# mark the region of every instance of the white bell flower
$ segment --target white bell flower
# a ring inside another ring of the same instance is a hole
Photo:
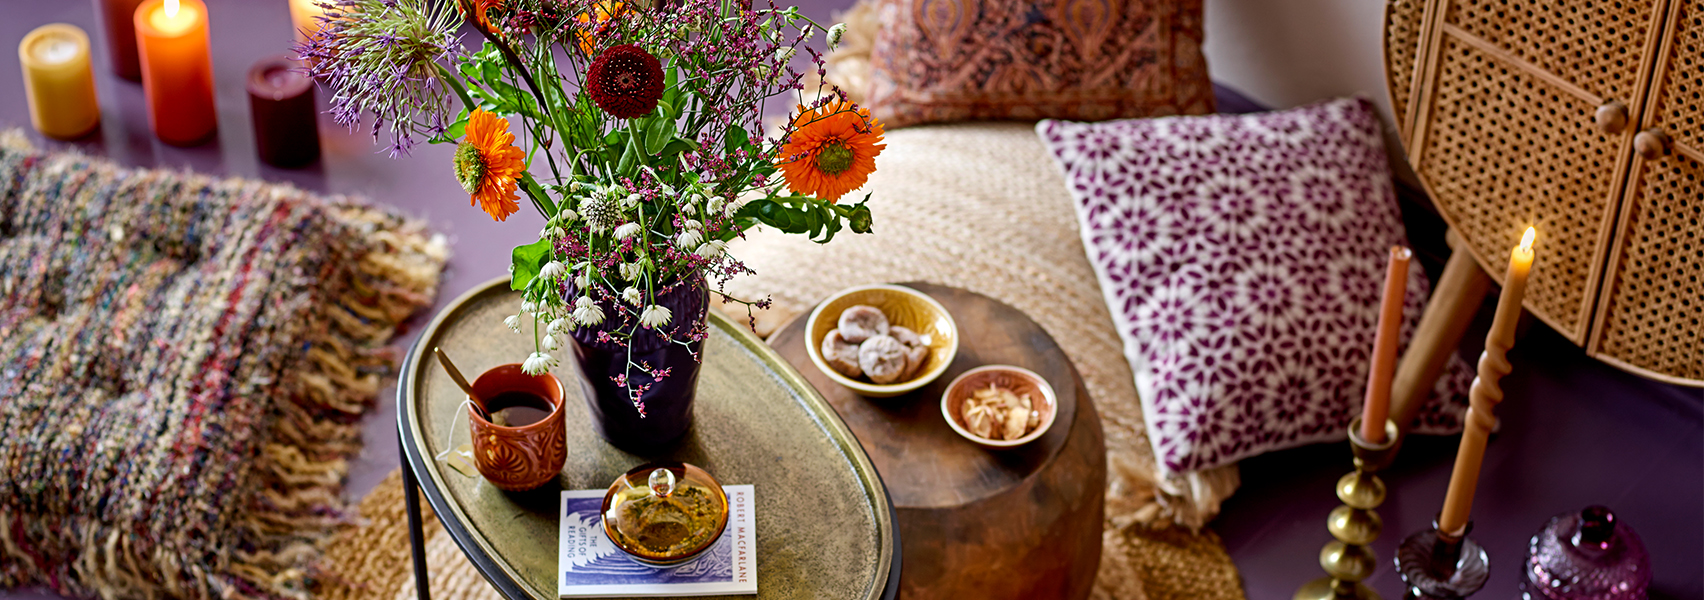
[[[641,324],[648,328],[656,328],[668,324],[672,317],[671,311],[668,309],[659,305],[650,305],[643,310],[639,318]]]
[[[534,352],[523,363],[523,372],[535,376],[542,375],[555,366],[556,360],[551,355],[541,352]]]
[[[695,253],[700,256],[707,259],[714,259],[719,257],[725,251],[726,243],[716,240],[712,240],[699,246]]]
[[[697,248],[704,242],[704,236],[698,231],[691,229],[687,229],[679,234],[676,239],[676,245],[681,248]]]
[[[554,260],[545,264],[540,270],[539,276],[549,280],[556,280],[567,273],[567,267],[562,263]]]
[[[643,292],[636,287],[629,286],[621,293],[623,300],[635,306],[640,305],[643,300]]]
[[[630,263],[623,263],[617,266],[622,279],[631,282],[638,281],[643,275],[643,267],[641,263],[635,262]]]
[[[591,326],[601,323],[605,317],[603,310],[588,296],[582,296],[577,302],[575,310],[573,312],[573,319],[583,325]]]
[[[832,51],[837,47],[848,28],[847,23],[839,23],[829,28],[826,33],[826,38],[827,48]]]
[[[634,222],[630,222],[619,226],[615,230],[614,235],[617,239],[624,240],[631,238],[638,234],[642,231],[642,226],[638,223]]]

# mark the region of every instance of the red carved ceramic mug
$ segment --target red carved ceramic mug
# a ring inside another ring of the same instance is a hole
[[[564,465],[566,454],[564,391],[560,381],[548,373],[537,376],[525,375],[520,364],[506,364],[487,370],[471,383],[481,407],[489,415],[493,409],[506,408],[490,404],[521,393],[549,403],[549,413],[539,420],[518,426],[495,425],[472,406],[468,407],[476,466],[482,475],[495,486],[506,491],[525,491],[540,487],[555,479]]]

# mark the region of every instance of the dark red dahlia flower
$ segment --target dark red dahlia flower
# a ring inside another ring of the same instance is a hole
[[[586,88],[597,106],[613,116],[626,119],[638,118],[654,110],[664,91],[664,76],[658,59],[636,45],[624,44],[608,48],[593,61],[587,73]]]

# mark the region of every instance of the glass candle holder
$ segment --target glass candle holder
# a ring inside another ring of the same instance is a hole
[[[1650,557],[1637,534],[1622,522],[1605,506],[1591,506],[1581,511],[1562,514],[1553,518],[1530,539],[1527,558],[1521,569],[1520,589],[1524,600],[1642,600],[1646,598],[1651,578]]]

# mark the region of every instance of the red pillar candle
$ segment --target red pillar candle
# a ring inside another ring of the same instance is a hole
[[[110,58],[113,73],[125,79],[139,82],[141,74],[134,21],[136,10],[143,0],[94,0],[105,34],[105,40]]]
[[[134,19],[144,88],[151,127],[160,140],[173,145],[193,145],[207,140],[215,132],[217,121],[213,92],[206,5],[200,0],[146,0],[135,10]]]
[[[312,81],[298,70],[301,65],[285,55],[275,55],[256,62],[249,71],[247,84],[257,151],[262,161],[279,167],[294,167],[304,165],[316,159],[320,152],[316,123]]]

